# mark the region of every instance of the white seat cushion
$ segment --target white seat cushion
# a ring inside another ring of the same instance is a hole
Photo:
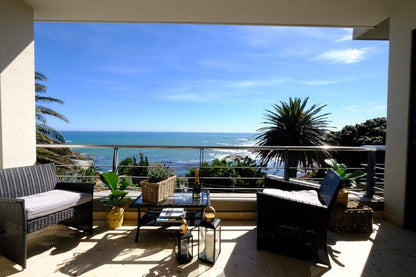
[[[288,199],[302,202],[309,203],[319,206],[323,206],[319,199],[317,191],[313,190],[288,191],[277,189],[267,188],[263,190],[263,193],[271,195],[277,196]]]
[[[92,195],[88,193],[78,192],[63,190],[54,190],[46,192],[22,197],[17,198],[25,200],[25,208],[28,221],[29,220],[40,217],[67,209],[91,201]]]

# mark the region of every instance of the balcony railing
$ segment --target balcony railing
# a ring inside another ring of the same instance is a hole
[[[185,172],[189,172],[190,169],[199,168],[201,173],[200,179],[204,189],[209,189],[215,191],[221,191],[236,192],[236,191],[253,192],[262,188],[258,186],[248,186],[241,187],[234,185],[225,186],[217,183],[218,181],[241,180],[251,182],[264,179],[264,176],[260,177],[210,176],[203,176],[204,168],[207,169],[207,163],[211,160],[206,158],[208,152],[229,150],[232,151],[248,151],[248,153],[254,153],[259,150],[266,151],[281,151],[285,154],[282,162],[278,161],[274,163],[270,163],[266,166],[257,165],[248,167],[238,166],[232,167],[235,169],[245,169],[247,168],[256,169],[264,173],[280,175],[284,179],[288,180],[290,171],[296,168],[297,172],[297,179],[319,183],[323,179],[318,177],[311,177],[309,173],[317,171],[321,169],[327,169],[320,167],[303,167],[299,166],[294,168],[289,167],[289,162],[290,152],[303,151],[347,152],[366,153],[366,161],[362,161],[359,167],[347,168],[350,170],[361,170],[365,172],[366,176],[358,180],[355,190],[366,191],[366,197],[372,198],[374,194],[383,195],[384,175],[384,163],[376,163],[376,152],[385,150],[371,146],[361,147],[321,146],[215,146],[194,146],[130,145],[90,145],[68,144],[38,144],[37,147],[46,148],[67,148],[76,149],[80,152],[86,153],[92,149],[108,149],[112,151],[112,164],[94,164],[95,167],[110,170],[117,172],[121,168],[130,166],[123,166],[119,165],[119,149],[136,149],[146,155],[146,151],[153,149],[159,149],[163,150],[174,149],[184,151],[194,151],[195,159],[197,162],[184,165],[174,164],[168,166],[175,169],[181,174],[176,174],[191,181],[193,177],[184,177]],[[61,175],[60,178],[73,180],[77,178],[76,172],[73,176]],[[230,168],[226,166],[213,166],[209,165],[208,169],[219,169]],[[134,178],[138,180],[146,179],[146,176],[125,176]],[[84,178],[96,179],[98,176],[78,176]],[[146,167],[144,166],[133,166],[136,167]],[[214,179],[217,184],[213,184]]]

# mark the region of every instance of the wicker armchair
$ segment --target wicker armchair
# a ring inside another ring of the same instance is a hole
[[[266,176],[266,189],[262,192],[257,192],[257,203],[258,207],[257,216],[257,249],[265,249],[310,261],[324,264],[330,266],[327,249],[327,229],[331,211],[338,193],[342,186],[343,180],[335,171],[329,169],[321,185],[321,186],[303,182],[287,181],[275,176]]]
[[[24,268],[26,267],[27,249],[27,239],[26,235],[54,224],[59,223],[75,227],[82,230],[92,233],[93,221],[92,205],[93,183],[64,183],[58,182],[54,164],[43,164],[39,165],[5,169],[0,170],[0,230],[5,231],[0,237],[0,254],[19,264]]]

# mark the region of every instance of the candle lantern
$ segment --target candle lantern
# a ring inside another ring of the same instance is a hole
[[[193,257],[193,237],[191,233],[188,228],[187,222],[185,218],[181,218],[181,224],[180,228],[176,233],[176,237],[175,254],[177,259],[180,264],[183,264],[191,261]]]
[[[190,262],[193,258],[193,237],[191,233],[189,232],[183,234],[179,231],[177,231],[176,234],[176,239],[175,254],[179,264],[182,264]]]
[[[214,264],[216,261],[221,250],[221,220],[215,217],[215,210],[210,206],[204,209],[204,214],[205,218],[198,227],[198,256],[199,260],[209,263]]]

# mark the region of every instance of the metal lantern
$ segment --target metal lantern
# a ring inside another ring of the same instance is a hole
[[[188,232],[184,234],[183,235],[180,231],[176,231],[176,239],[175,254],[179,264],[182,264],[190,262],[193,258],[193,237],[191,233],[192,232]]]
[[[212,216],[212,213],[215,213],[215,210],[211,207],[207,207],[203,213],[207,215],[198,227],[198,256],[199,260],[209,263],[214,264],[216,261],[221,250],[221,220]],[[211,209],[210,213],[207,211]]]

